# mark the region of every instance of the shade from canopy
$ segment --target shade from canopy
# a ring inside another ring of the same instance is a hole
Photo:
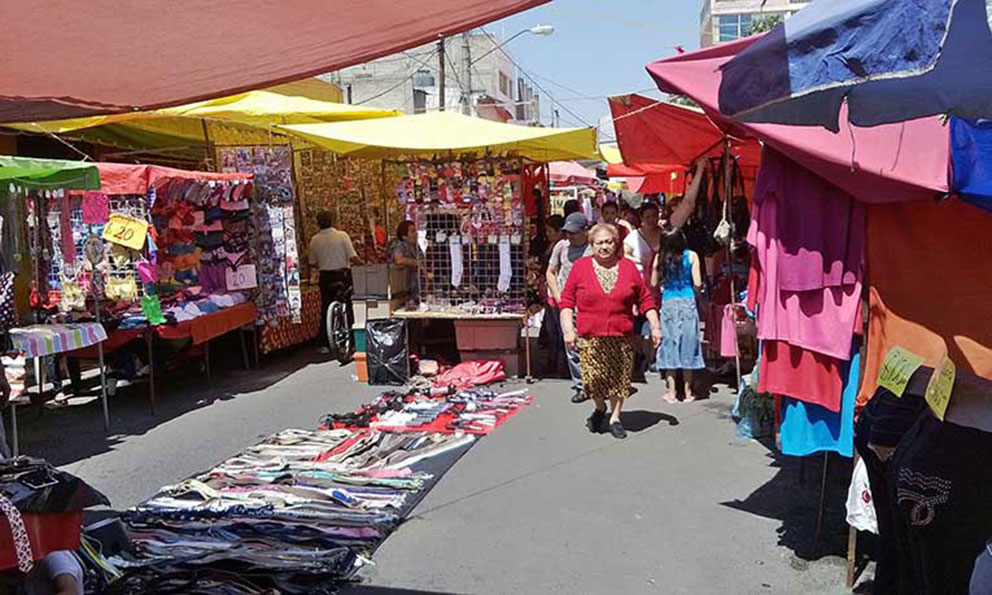
[[[148,110],[239,93],[314,76],[384,56],[471,29],[544,3],[548,0],[282,0],[185,0],[181,2],[88,0],[83,11],[77,2],[67,0],[7,4],[3,14],[5,37],[4,58],[0,63],[0,122],[24,122]]]
[[[594,128],[544,128],[513,125],[467,116],[452,112],[432,112],[395,118],[324,124],[281,125],[277,128],[306,139],[333,152],[355,157],[388,159],[429,158],[438,155],[460,156],[465,154],[510,153],[538,162],[597,158],[596,135]]]
[[[293,96],[262,90],[180,106],[150,111],[41,122],[8,124],[10,128],[31,132],[65,134],[93,142],[118,146],[152,148],[175,146],[185,143],[201,144],[206,142],[204,121],[265,127],[277,124],[291,124],[346,121],[397,116],[397,111],[316,100],[300,96]]]
[[[735,122],[722,117],[717,108],[717,96],[721,78],[720,67],[755,41],[754,37],[660,60],[648,65],[647,70],[664,92],[686,95],[695,100],[716,125],[738,137],[750,136],[760,139],[798,163],[859,199],[868,202],[892,202],[915,199],[931,199],[948,191],[947,170],[949,159],[948,132],[938,118],[927,118],[904,123],[865,128],[850,126],[844,114],[841,119],[841,131],[835,134],[821,128]]]
[[[100,188],[100,179],[98,170],[93,163],[51,159],[28,158],[0,155],[0,182],[36,188],[60,188],[86,190],[93,190]]]
[[[718,103],[722,113],[748,121],[800,125],[820,125],[837,131],[840,107],[846,101],[848,111],[845,119],[858,126],[871,126],[948,113],[971,119],[992,119],[992,32],[989,27],[989,3],[983,0],[838,0],[831,2],[815,2],[788,19],[724,65]]]

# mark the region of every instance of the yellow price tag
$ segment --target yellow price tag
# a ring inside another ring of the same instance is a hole
[[[898,397],[902,396],[912,375],[924,363],[924,358],[917,355],[901,347],[896,346],[891,349],[883,362],[878,379],[878,385],[886,388]]]
[[[938,419],[943,421],[952,393],[956,375],[955,365],[945,355],[937,365],[929,382],[925,394],[925,399]]]
[[[139,250],[144,246],[149,222],[117,213],[111,213],[104,227],[102,238],[107,241],[121,245],[134,250]]]

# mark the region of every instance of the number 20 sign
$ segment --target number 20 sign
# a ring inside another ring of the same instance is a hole
[[[147,234],[148,222],[124,215],[113,213],[109,217],[107,222],[104,226],[102,238],[107,241],[121,245],[134,250],[141,250]]]

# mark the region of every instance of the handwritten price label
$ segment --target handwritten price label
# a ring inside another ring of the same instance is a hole
[[[878,385],[886,388],[899,397],[903,395],[911,376],[924,362],[923,358],[903,348],[896,346],[891,349],[884,361],[878,379]]]
[[[145,243],[148,227],[148,222],[121,214],[114,213],[109,215],[108,221],[104,226],[102,237],[104,240],[124,246],[133,250],[140,250]]]
[[[925,399],[937,417],[943,422],[951,396],[956,375],[955,365],[945,355],[938,364],[928,384],[925,394]]]
[[[254,263],[249,265],[241,265],[235,270],[227,269],[226,273],[227,289],[231,291],[251,289],[257,287],[257,280],[256,269]]]

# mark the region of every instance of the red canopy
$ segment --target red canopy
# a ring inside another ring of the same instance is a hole
[[[552,183],[564,185],[596,185],[600,182],[595,171],[584,167],[577,163],[568,161],[558,161],[549,163],[549,176]]]
[[[99,172],[101,184],[100,191],[106,194],[146,194],[149,188],[161,184],[164,180],[177,179],[191,179],[207,181],[248,181],[253,178],[253,174],[201,172],[184,170],[159,166],[135,164],[109,163],[94,163]]]
[[[647,69],[664,92],[687,95],[699,103],[710,120],[733,136],[758,138],[857,198],[869,202],[889,202],[912,199],[931,198],[948,190],[949,134],[937,117],[896,124],[864,128],[851,127],[844,112],[841,116],[841,130],[837,135],[822,128],[775,125],[755,125],[729,121],[719,115],[717,97],[721,76],[720,67],[753,42],[755,37],[671,57],[649,64]]]
[[[280,0],[185,0],[179,3],[148,0],[89,0],[82,4],[64,0],[10,4],[4,12],[5,37],[4,58],[0,62],[0,122],[36,121],[159,108],[233,94],[310,77],[384,56],[467,30],[541,4],[549,0]]]

